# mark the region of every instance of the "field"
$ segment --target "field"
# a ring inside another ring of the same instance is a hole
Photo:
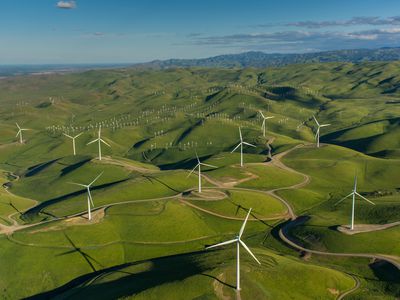
[[[228,69],[182,68],[158,70],[128,68],[90,71],[75,73],[9,77],[0,80],[0,256],[0,288],[3,299],[50,299],[343,299],[396,299],[400,297],[400,185],[400,119],[399,62],[381,63],[355,63],[306,64],[264,69]],[[207,246],[236,238],[250,207],[251,213],[242,238],[262,264],[257,264],[244,248],[240,250],[242,291],[236,292],[236,250],[233,244],[206,251]],[[357,198],[355,212],[356,232],[343,231],[351,220],[351,199],[336,203],[352,191],[357,176],[357,191],[376,205]],[[321,128],[321,147],[316,147],[314,136],[316,127],[313,117],[332,126]],[[244,141],[256,145],[243,147],[244,167],[240,166],[240,149],[230,153],[240,141],[239,126]],[[196,154],[201,162],[212,166],[201,166],[202,193],[198,191],[198,172],[189,173],[198,163]],[[98,136],[101,127],[101,137],[111,146],[102,143],[102,160],[99,161],[98,144],[87,144]],[[100,175],[90,187],[93,204],[89,221],[87,189],[79,184],[89,184]],[[268,119],[266,137],[262,135],[260,111],[275,118]],[[73,155],[72,141],[63,134],[74,135],[82,133],[76,140],[77,155]],[[16,122],[24,129],[22,144],[16,137]]]

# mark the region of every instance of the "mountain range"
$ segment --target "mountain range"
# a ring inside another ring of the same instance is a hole
[[[300,64],[320,62],[351,62],[355,63],[369,61],[394,61],[400,59],[400,47],[392,48],[385,47],[377,49],[361,49],[339,50],[319,52],[310,53],[286,54],[282,54],[276,53],[272,54],[255,51],[246,52],[238,54],[230,54],[198,59],[179,59],[155,60],[150,62],[135,64],[134,67],[153,68],[157,68],[161,69],[165,68],[186,67],[206,67],[239,68],[256,67],[254,68],[277,67],[292,64]]]

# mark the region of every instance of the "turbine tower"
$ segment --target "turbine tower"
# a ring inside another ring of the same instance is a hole
[[[196,151],[197,164],[191,171],[187,177],[189,177],[195,170],[198,166],[198,190],[200,194],[202,192],[201,185],[201,165],[214,168],[218,168],[215,166],[203,163],[201,163],[197,154],[197,152]]]
[[[102,139],[101,138],[101,127],[100,125],[98,132],[98,138],[88,143],[87,145],[97,142],[98,142],[99,159],[100,160],[102,160],[101,151],[101,143],[103,143],[108,146],[111,147],[109,144]]]
[[[91,218],[91,206],[94,207],[93,200],[91,195],[90,188],[94,183],[103,173],[102,171],[94,180],[87,185],[78,183],[70,182],[70,184],[72,184],[80,186],[85,187],[87,191],[87,196],[88,214],[88,218],[90,222]]]
[[[16,123],[17,129],[18,127],[18,133],[17,131],[16,137],[18,137],[19,135],[20,139],[20,142],[22,145],[23,141],[22,131],[26,131],[30,129],[25,129],[20,127],[18,124],[19,123]]]
[[[71,136],[64,133],[63,134],[67,137],[71,139],[72,139],[73,150],[73,154],[75,157],[76,153],[75,140],[75,139],[84,133],[82,133],[83,132],[79,133],[79,134],[75,136]]]
[[[241,130],[240,126],[239,128],[240,142],[231,152],[232,153],[240,147],[241,161],[241,167],[243,167],[243,145],[247,145],[252,147],[256,147],[256,146],[249,143],[243,141]]]
[[[274,116],[270,116],[266,117],[264,115],[260,110],[259,112],[261,115],[263,119],[262,125],[261,128],[263,131],[263,137],[265,137],[266,131],[266,120],[274,118]]]
[[[361,195],[357,192],[357,176],[356,174],[354,182],[354,186],[353,190],[350,194],[338,201],[335,205],[336,206],[347,198],[351,196],[352,196],[352,205],[351,222],[351,230],[354,230],[354,226],[355,210],[355,199],[356,195],[373,205],[375,205],[375,203],[369,200]]]
[[[237,267],[236,290],[240,291],[240,246],[242,246],[254,259],[257,263],[261,265],[259,261],[246,245],[241,239],[244,230],[249,216],[251,212],[251,208],[250,208],[246,217],[244,223],[243,223],[238,235],[235,239],[224,242],[207,247],[206,248],[207,250],[212,248],[230,244],[235,243],[236,243],[237,253]]]
[[[313,117],[318,127],[317,130],[315,137],[315,138],[317,142],[317,147],[319,147],[320,143],[320,128],[323,127],[329,126],[332,124],[319,124],[319,123],[315,117],[314,115]]]

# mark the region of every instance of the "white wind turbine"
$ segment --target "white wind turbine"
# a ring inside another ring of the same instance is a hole
[[[373,205],[375,205],[375,203],[369,200],[361,195],[357,192],[357,176],[356,174],[354,182],[354,186],[353,190],[350,194],[338,201],[335,205],[335,206],[339,204],[339,203],[343,201],[347,198],[351,196],[352,196],[352,205],[351,222],[351,230],[354,230],[354,226],[355,210],[355,199],[356,195]]]
[[[317,130],[315,137],[317,141],[317,147],[319,147],[320,143],[320,128],[323,127],[329,126],[332,124],[319,124],[319,123],[315,117],[314,115],[313,117],[318,127]]]
[[[73,154],[76,155],[75,139],[84,133],[82,132],[80,133],[79,134],[75,136],[71,136],[64,133],[63,134],[67,137],[71,139],[72,139],[73,150]]]
[[[109,144],[102,139],[101,138],[101,127],[100,125],[98,132],[98,138],[88,143],[87,145],[97,142],[98,142],[99,158],[99,160],[102,160],[101,151],[101,143],[103,143],[110,147],[112,147]]]
[[[22,131],[26,131],[30,129],[25,129],[20,127],[18,124],[19,123],[15,123],[18,129],[18,131],[16,135],[17,138],[19,135],[20,139],[20,143],[22,144],[23,142]]]
[[[88,213],[88,219],[91,220],[91,204],[93,208],[94,207],[93,200],[91,195],[90,188],[94,183],[103,173],[102,171],[92,182],[87,185],[78,183],[70,182],[70,184],[72,184],[84,187],[87,189],[87,195]]]
[[[187,177],[189,177],[195,170],[198,166],[198,178],[199,176],[198,183],[198,190],[200,194],[202,192],[201,185],[201,165],[214,168],[218,168],[215,166],[203,163],[201,163],[197,154],[197,152],[196,151],[197,164],[191,171]]]
[[[239,292],[240,288],[240,245],[255,259],[257,263],[261,265],[259,261],[246,245],[241,239],[244,230],[249,216],[251,212],[251,208],[250,208],[242,226],[237,237],[235,239],[224,242],[207,247],[206,248],[206,249],[210,249],[212,248],[230,244],[235,243],[236,243],[237,251],[237,269],[236,288]]]
[[[266,117],[264,115],[260,110],[259,112],[261,115],[263,119],[262,125],[261,128],[263,131],[263,137],[265,137],[266,129],[266,120],[269,119],[270,119],[274,118],[274,116],[270,116]]]
[[[241,161],[241,165],[243,168],[243,145],[247,145],[252,147],[256,147],[256,146],[249,143],[243,141],[241,130],[240,126],[239,128],[240,142],[231,152],[232,153],[240,147]]]

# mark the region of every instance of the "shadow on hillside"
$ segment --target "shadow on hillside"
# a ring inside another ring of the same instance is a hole
[[[167,170],[186,169],[193,169],[197,164],[198,163],[197,158],[192,158],[194,159],[189,159],[183,160],[173,163],[167,164],[163,164],[157,166],[162,170]],[[207,155],[199,157],[199,158],[202,163],[214,155]],[[207,171],[202,171],[205,172]]]
[[[400,284],[400,270],[390,263],[386,261],[380,260],[378,260],[368,265],[372,270],[374,274],[379,280],[393,283]]]
[[[57,256],[61,256],[75,253],[79,253],[92,270],[94,273],[96,270],[96,269],[93,263],[95,263],[100,266],[103,267],[102,264],[95,259],[91,256],[82,250],[81,248],[77,247],[70,237],[64,232],[64,235],[73,249],[62,253],[57,255]]]
[[[47,162],[36,165],[28,168],[28,170],[25,174],[25,177],[30,177],[35,175],[51,166],[51,165],[59,160],[59,158],[52,160]]]
[[[177,190],[171,186],[164,182],[158,178],[153,176],[147,175],[142,175],[145,179],[149,180],[152,184],[154,184],[153,180],[163,185],[169,189],[177,193],[181,193],[182,191]]]
[[[85,157],[84,159],[74,164],[69,165],[61,170],[61,174],[60,177],[62,177],[81,167],[82,166],[91,161],[91,157]]]
[[[216,279],[203,273],[213,268],[213,258],[208,254],[202,251],[189,254],[177,255],[130,263],[115,266],[81,276],[56,289],[26,298],[27,299],[50,299],[54,297],[58,297],[70,299],[115,299],[130,296],[161,285],[177,281],[181,281],[193,275],[203,275]],[[231,287],[232,286],[222,282],[224,284]],[[211,259],[211,264],[207,259]]]

